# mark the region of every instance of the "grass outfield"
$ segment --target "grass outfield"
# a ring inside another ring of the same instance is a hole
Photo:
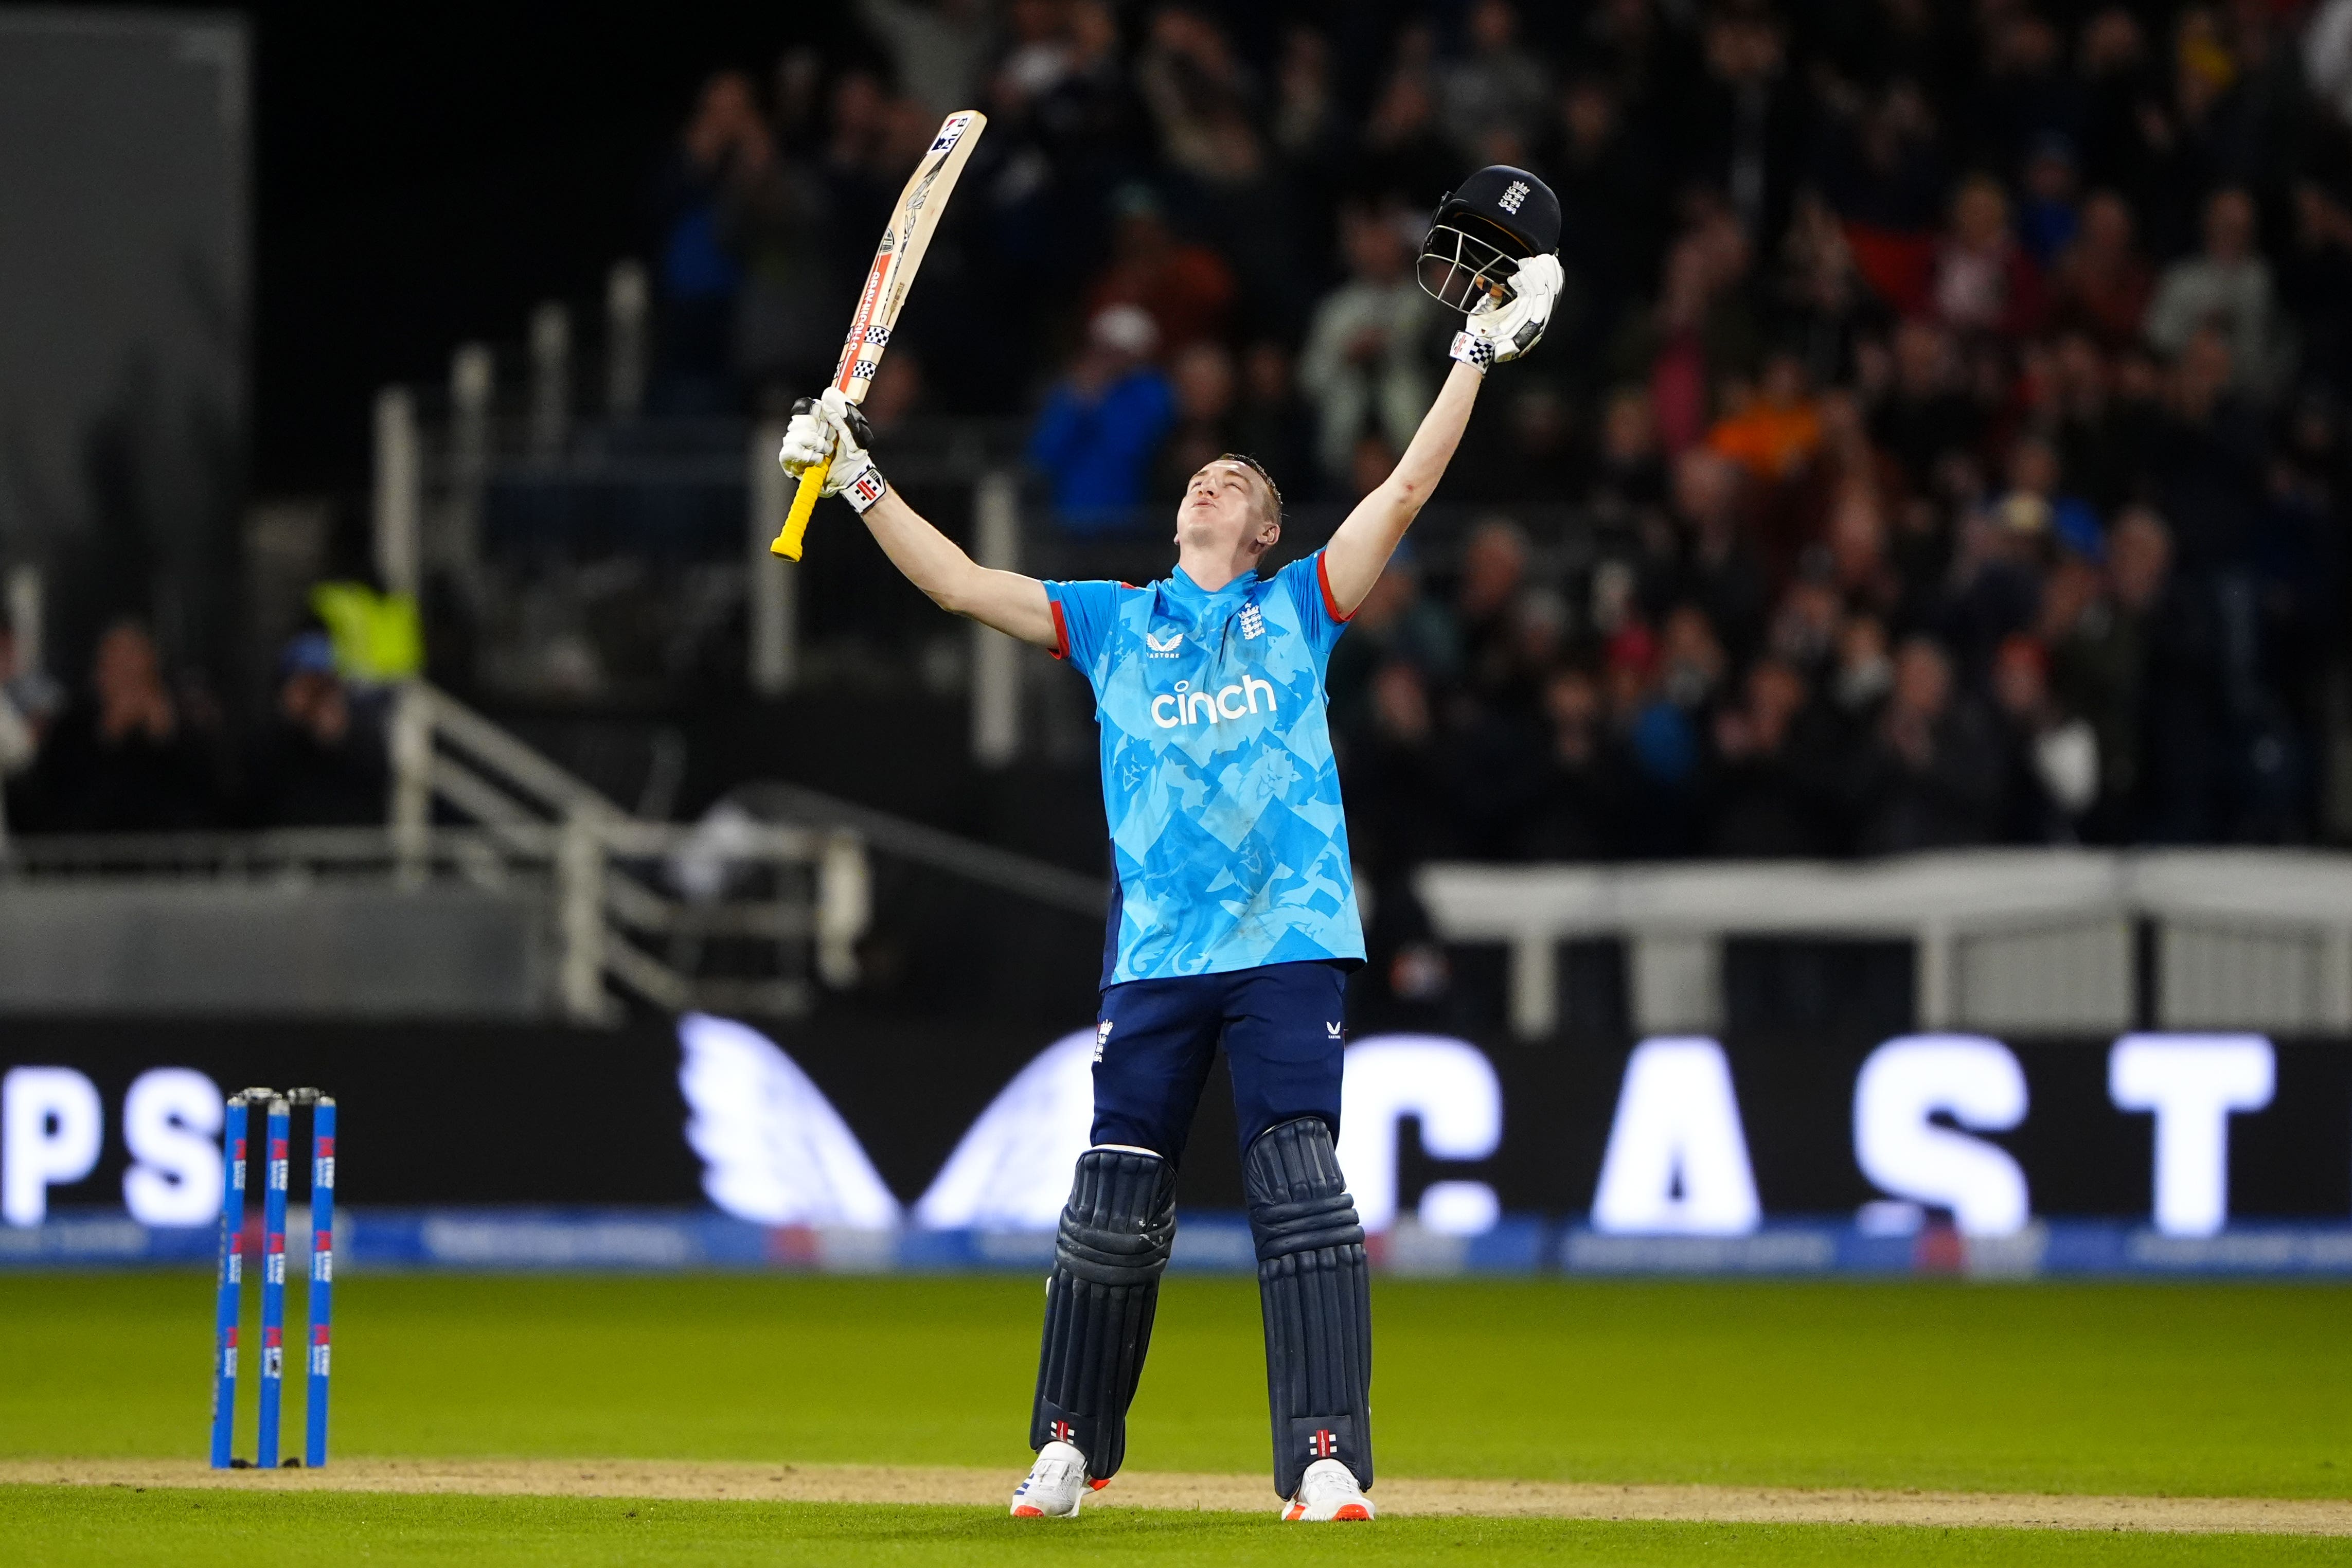
[[[11,1542],[10,1562],[31,1568],[156,1560],[188,1568],[251,1568],[252,1563],[364,1560],[374,1568],[408,1564],[592,1565],[691,1562],[697,1564],[1022,1564],[1342,1563],[1358,1568],[1473,1560],[1571,1564],[1804,1563],[2182,1565],[2342,1563],[2345,1542],[2307,1538],[2125,1535],[2086,1532],[1597,1522],[1486,1519],[1398,1519],[1359,1530],[1302,1531],[1237,1514],[1108,1514],[1040,1526],[971,1509],[311,1494],[275,1498],[173,1490],[0,1488],[0,1526]]]
[[[1383,1282],[1375,1288],[1379,1461],[1389,1474],[1787,1486],[2352,1498],[2352,1289],[2325,1285]],[[342,1456],[528,1456],[993,1466],[1018,1477],[1041,1297],[1034,1279],[368,1276],[338,1282],[334,1441]],[[793,1561],[992,1561],[1047,1552],[985,1512],[670,1501],[627,1511],[591,1500],[226,1495],[14,1489],[0,1492],[0,1527],[60,1563],[124,1549],[129,1530],[171,1561],[205,1562],[203,1541],[249,1530],[369,1533],[383,1562],[474,1540],[496,1561],[749,1560],[789,1539]],[[0,1327],[13,1353],[0,1393],[0,1457],[198,1457],[205,1445],[210,1281],[193,1273],[0,1275]],[[1747,1561],[1882,1561],[1893,1549],[1948,1562],[2145,1561],[2346,1559],[2346,1543],[1990,1531],[1398,1519],[1344,1546],[1352,1563],[1419,1562],[1465,1546],[1573,1561],[1675,1562],[1727,1543]],[[1134,1469],[1262,1473],[1266,1442],[1256,1289],[1248,1279],[1171,1278],[1129,1447]],[[1250,1517],[1129,1515],[1084,1520],[1070,1538],[1122,1560],[1237,1562],[1338,1549],[1268,1540]],[[299,1434],[299,1379],[289,1379],[288,1432]],[[238,1448],[251,1448],[250,1356]]]
[[[1378,1458],[1393,1474],[2041,1491],[2352,1498],[2352,1289],[2324,1286],[2214,1285],[1460,1282],[1382,1281],[1376,1287]],[[333,1440],[341,1454],[588,1456],[1025,1467],[1025,1421],[1041,1301],[1030,1279],[619,1278],[354,1275],[338,1286]],[[0,1383],[0,1456],[200,1456],[205,1443],[210,1282],[192,1273],[0,1275],[0,1328],[12,1370]],[[1267,1463],[1259,1310],[1254,1280],[1177,1276],[1166,1285],[1150,1362],[1133,1415],[1128,1464],[1141,1470],[1257,1471]],[[289,1377],[287,1430],[299,1434],[299,1378]],[[238,1448],[251,1452],[251,1353]]]

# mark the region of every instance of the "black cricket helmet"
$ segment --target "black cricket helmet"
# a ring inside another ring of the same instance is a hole
[[[1417,270],[1420,287],[1449,308],[1468,311],[1485,296],[1504,303],[1512,297],[1511,278],[1521,260],[1557,250],[1560,237],[1560,207],[1556,195],[1537,174],[1499,163],[1477,170],[1442,200],[1424,239]]]

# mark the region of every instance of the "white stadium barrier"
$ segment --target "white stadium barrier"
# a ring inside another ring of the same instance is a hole
[[[1633,1026],[1641,1033],[1706,1032],[1723,1026],[1722,946],[1738,935],[1912,941],[1917,1028],[1979,1028],[2021,1036],[2122,1030],[2141,1023],[2169,1029],[2231,1026],[2290,1034],[2352,1031],[2352,855],[2301,850],[1958,850],[1863,863],[1759,862],[1596,867],[1442,864],[1423,868],[1416,884],[1440,937],[1508,948],[1509,1018],[1518,1036],[1539,1038],[1562,1026],[1558,944],[1575,938],[1620,937],[1627,942],[1627,992]],[[2153,1016],[2142,1019],[2141,931],[2153,931]]]

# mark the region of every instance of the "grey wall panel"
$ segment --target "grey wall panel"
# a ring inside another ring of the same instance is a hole
[[[235,521],[244,480],[249,315],[247,39],[242,19],[199,13],[0,8],[0,552],[46,562],[73,659],[99,616],[129,609],[152,615],[176,658],[205,657],[223,638]]]
[[[2113,918],[2064,924],[2032,925],[1967,932],[1958,939],[1958,1022],[1969,1027],[1998,1033],[2059,1035],[2124,1029],[2131,1026],[2134,1002],[2133,930],[2128,921]]]
[[[0,1013],[113,1012],[327,1017],[533,1018],[546,1012],[545,913],[533,899],[469,890],[237,887],[14,887],[0,889]]]

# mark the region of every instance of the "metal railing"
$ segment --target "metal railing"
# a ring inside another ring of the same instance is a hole
[[[1622,867],[1432,865],[1420,871],[1417,887],[1440,935],[1450,942],[1502,943],[1508,951],[1509,1019],[1521,1037],[1547,1037],[1562,1025],[1558,944],[1578,937],[1619,937],[1627,944],[1626,993],[1634,1027],[1647,1033],[1720,1028],[1724,1019],[1723,947],[1741,935],[1909,941],[1914,945],[1914,1002],[1917,1026],[2062,1035],[2135,1026],[2266,1028],[2281,1032],[2352,1033],[2352,855],[2315,851],[2193,849],[2105,852],[2039,850],[1946,852],[1849,865],[1797,862]]]
[[[870,680],[892,650],[934,650],[943,635],[970,639],[947,673],[968,696],[970,754],[985,767],[1002,767],[1034,749],[1047,719],[1043,656],[982,626],[956,631],[901,590],[865,541],[818,534],[822,565],[788,563],[769,553],[792,497],[774,458],[784,427],[774,420],[650,418],[642,414],[642,281],[623,266],[608,301],[603,396],[586,400],[572,362],[569,321],[554,304],[534,312],[520,377],[499,382],[500,357],[481,342],[457,348],[446,388],[385,387],[376,403],[375,564],[388,589],[415,594],[431,580],[459,591],[478,622],[476,683],[505,699],[578,700],[583,675],[537,672],[545,650],[566,635],[593,655],[592,605],[626,603],[616,622],[662,621],[667,646],[719,636],[734,605],[743,611],[745,684],[756,696],[776,699],[836,670]],[[1152,580],[1170,566],[1169,507],[1155,504],[1066,529],[1039,503],[1021,461],[1026,422],[1019,418],[919,417],[890,432],[883,458],[891,479],[987,566],[1045,576]],[[1445,567],[1475,521],[1500,511],[1531,534],[1533,580],[1565,583],[1595,558],[1596,520],[1559,502],[1496,508],[1441,497],[1415,528],[1423,559]],[[1349,509],[1343,504],[1301,500],[1288,509],[1284,555],[1318,546]],[[497,525],[503,501],[533,507],[527,544]],[[672,679],[632,696],[676,696]]]
[[[526,401],[500,397],[488,348],[471,343],[457,352],[446,395],[394,385],[381,392],[375,412],[374,563],[388,590],[416,595],[431,581],[456,591],[486,623],[476,677],[486,686],[525,700],[567,694],[534,689],[517,668],[551,639],[527,614],[532,598],[562,619],[585,619],[578,596],[613,588],[615,571],[656,577],[635,586],[641,612],[671,621],[664,640],[677,644],[720,632],[732,605],[743,610],[746,685],[758,697],[781,698],[808,679],[807,633],[814,620],[804,569],[769,552],[791,502],[791,488],[775,462],[783,425],[735,419],[655,420],[629,416],[554,421],[540,361]],[[1016,420],[918,420],[892,435],[892,481],[923,494],[943,527],[963,535],[984,565],[1017,570],[1024,558]],[[1003,765],[1022,749],[1024,665],[1016,644],[974,626],[967,662],[972,749],[985,765]],[[579,515],[501,552],[493,535],[497,500],[549,501],[559,517]],[[887,644],[930,642],[872,625],[860,627]],[[597,566],[551,565],[569,550],[601,558]],[[491,608],[520,605],[525,614],[502,629]],[[868,561],[860,580],[887,576],[887,568]],[[819,549],[867,548],[862,542],[820,542]],[[878,592],[864,582],[860,605]]]
[[[423,680],[393,694],[390,812],[384,826],[18,837],[0,852],[0,899],[15,898],[14,919],[50,923],[68,906],[106,947],[49,989],[76,1005],[180,1005],[173,998],[221,993],[262,1007],[330,1008],[352,975],[405,976],[368,1006],[552,1011],[581,1024],[617,1021],[625,996],[658,1007],[792,1017],[810,1009],[819,985],[854,985],[874,902],[873,853],[1010,894],[1031,904],[1099,918],[1108,887],[1097,879],[785,783],[749,784],[696,825],[638,819],[490,720]],[[186,936],[218,930],[236,978],[205,984],[194,951],[135,996],[105,979],[161,937],[159,910]],[[464,956],[495,973],[436,979],[431,963],[456,956],[449,920],[478,916],[507,934],[497,952],[465,946]],[[439,928],[439,943],[407,942],[404,958],[350,933],[352,900],[404,933]],[[312,969],[260,929],[233,934],[258,908],[347,966]],[[274,989],[300,972],[301,997]]]
[[[464,843],[481,846],[507,867],[528,867],[547,878],[560,957],[555,988],[562,1012],[579,1022],[606,1021],[616,1014],[613,985],[668,1011],[699,1007],[786,1016],[804,1012],[814,1001],[813,972],[854,973],[854,948],[868,919],[868,876],[863,844],[851,831],[748,822],[729,828],[721,846],[722,882],[699,897],[679,891],[682,858],[714,848],[709,834],[698,826],[639,820],[492,721],[420,680],[402,689],[394,710],[391,748],[394,775],[389,844],[394,876],[415,883],[425,878],[441,835],[435,816],[453,812],[479,825]]]

